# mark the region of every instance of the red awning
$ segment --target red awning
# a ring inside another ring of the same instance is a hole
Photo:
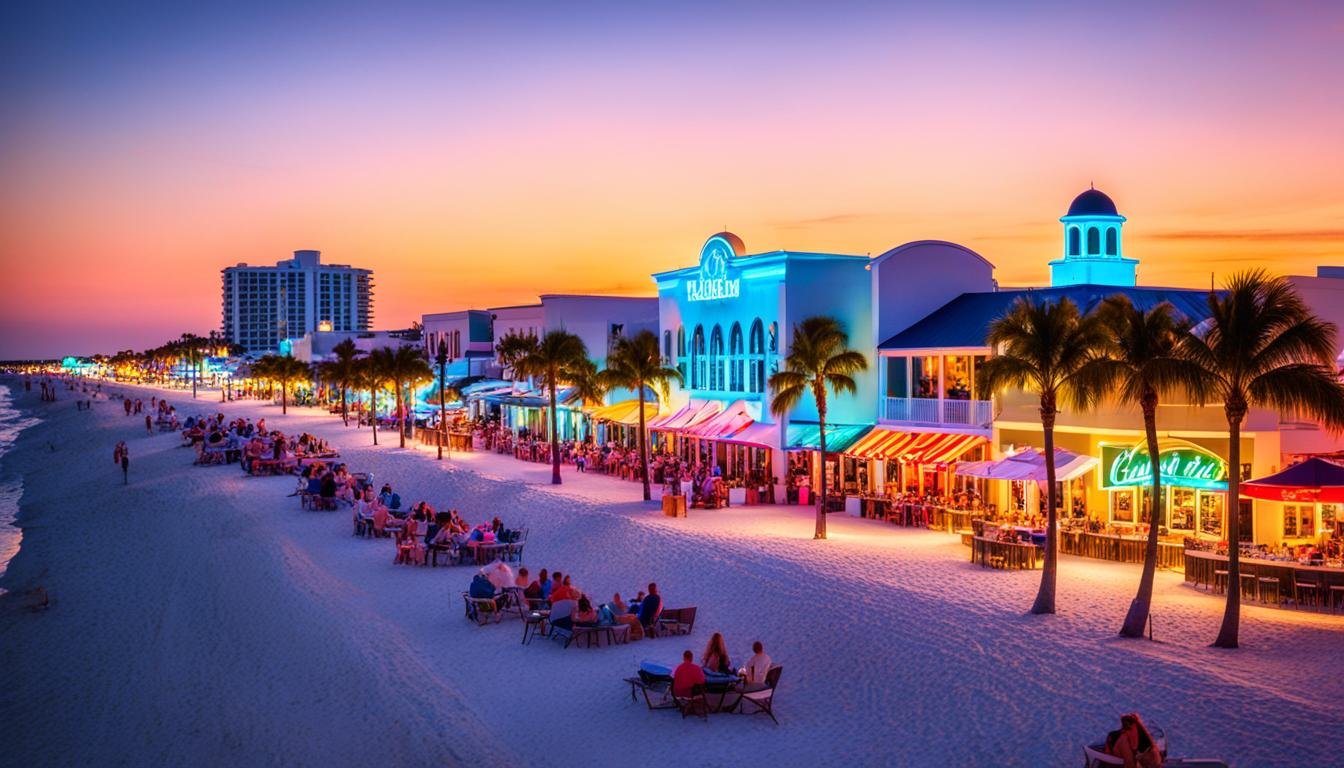
[[[1245,482],[1240,485],[1240,495],[1271,501],[1344,503],[1344,466],[1318,458],[1311,458],[1273,475]]]
[[[882,427],[878,427],[850,447],[846,454],[863,459],[880,459],[910,464],[937,464],[953,461],[970,449],[987,441],[983,436],[963,433],[907,432]]]

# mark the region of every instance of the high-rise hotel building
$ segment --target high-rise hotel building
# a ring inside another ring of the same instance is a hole
[[[313,331],[368,331],[372,320],[372,271],[345,265],[321,265],[319,250],[299,250],[289,259],[279,262],[274,267],[240,264],[222,269],[222,310],[223,332],[229,340],[251,352],[275,352],[284,340],[298,338]]]

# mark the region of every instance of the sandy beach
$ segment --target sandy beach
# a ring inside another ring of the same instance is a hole
[[[670,520],[639,500],[638,485],[565,468],[565,486],[550,487],[548,467],[479,452],[436,463],[433,451],[395,448],[395,434],[371,435],[321,411],[252,402],[220,404],[218,392],[167,394],[182,414],[216,412],[265,420],[275,429],[313,432],[339,446],[344,462],[394,485],[404,500],[456,507],[472,523],[500,514],[509,527],[530,527],[525,566],[571,572],[578,587],[602,600],[657,580],[669,606],[698,605],[695,634],[592,649],[522,643],[519,621],[480,627],[464,619],[461,597],[474,569],[395,566],[390,542],[352,537],[350,513],[301,511],[291,477],[253,478],[230,466],[196,467],[177,433],[146,435],[142,418],[124,417],[119,401],[97,400],[92,411],[77,411],[72,396],[47,404],[17,385],[15,404],[43,420],[22,434],[5,467],[23,478],[22,547],[1,584],[13,593],[0,601],[0,710],[3,765],[690,765],[1071,765],[1127,711],[1136,710],[1168,732],[1173,754],[1219,756],[1239,766],[1328,765],[1337,761],[1344,679],[1333,667],[1344,652],[1344,617],[1246,607],[1240,651],[1207,649],[1221,615],[1222,601],[1184,587],[1179,574],[1159,573],[1154,610],[1157,642],[1123,641],[1114,636],[1140,575],[1138,566],[1063,557],[1057,617],[1026,615],[1040,574],[979,569],[956,537],[833,515],[830,541],[814,543],[809,509],[737,507]],[[758,638],[784,670],[776,703],[779,718],[717,716],[704,723],[633,703],[623,682],[643,658],[673,663],[684,648],[700,650],[713,631],[723,631],[735,665]],[[111,462],[112,445],[123,438],[132,452],[129,486]],[[45,612],[24,611],[19,596],[40,585],[52,599]],[[111,385],[147,400],[159,391]]]

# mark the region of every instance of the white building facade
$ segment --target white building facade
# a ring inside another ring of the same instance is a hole
[[[270,266],[253,266],[242,263],[222,270],[222,330],[228,340],[243,347],[249,352],[275,352],[282,342],[316,332],[366,332],[372,326],[372,270],[336,264],[321,265],[319,250],[299,250],[293,257]]]

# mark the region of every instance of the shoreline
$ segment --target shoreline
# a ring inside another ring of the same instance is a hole
[[[957,538],[832,515],[832,541],[811,543],[812,516],[796,507],[733,508],[674,520],[640,501],[638,484],[566,472],[559,488],[548,487],[549,467],[493,454],[458,454],[441,466],[428,450],[369,445],[369,434],[315,408],[280,409],[257,401],[222,402],[209,390],[189,410],[190,394],[104,383],[105,390],[162,394],[188,413],[264,416],[273,428],[312,431],[339,446],[344,462],[394,484],[406,505],[422,499],[458,507],[471,523],[500,513],[509,527],[532,527],[525,566],[560,568],[601,601],[657,580],[672,607],[700,607],[694,635],[607,648],[562,650],[544,641],[522,647],[518,622],[478,628],[462,619],[461,594],[475,569],[395,567],[388,543],[352,538],[348,511],[300,512],[290,478],[246,478],[236,467],[195,467],[175,432],[148,436],[105,400],[87,414],[63,399],[14,446],[26,480],[20,516],[26,539],[7,580],[14,589],[41,582],[51,591],[52,607],[42,614],[0,609],[1,658],[11,683],[0,696],[0,717],[26,725],[7,740],[19,761],[64,764],[539,764],[566,755],[602,766],[659,760],[738,765],[741,753],[784,765],[842,760],[856,764],[1057,764],[1074,761],[1083,743],[1104,735],[1120,711],[1137,710],[1173,735],[1173,755],[1201,753],[1267,766],[1330,753],[1325,749],[1344,720],[1334,706],[1344,682],[1322,678],[1320,663],[1344,651],[1344,619],[1246,607],[1243,649],[1232,656],[1203,647],[1215,632],[1222,602],[1191,591],[1171,574],[1159,574],[1154,601],[1159,643],[1121,641],[1113,637],[1138,578],[1138,566],[1061,558],[1059,616],[1024,616],[1039,577],[970,567]],[[778,700],[779,728],[765,718],[719,717],[706,726],[632,705],[620,681],[643,659],[672,661],[684,647],[699,651],[714,630],[723,630],[735,663],[755,638],[785,667]],[[124,437],[132,450],[131,483],[124,491],[109,459],[112,443]],[[1287,755],[1263,738],[1265,727],[1296,733],[1298,751]],[[60,446],[56,462],[37,450],[45,440]],[[639,748],[614,752],[612,735]]]

